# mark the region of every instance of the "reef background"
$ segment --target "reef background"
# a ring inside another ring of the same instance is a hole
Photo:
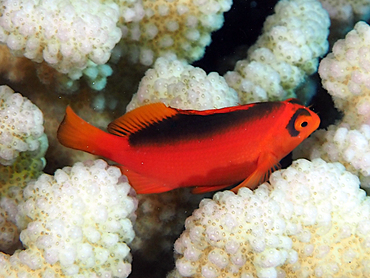
[[[255,42],[261,32],[262,26],[267,16],[271,14],[277,1],[253,1],[235,0],[230,11],[224,14],[225,19],[223,27],[212,34],[212,44],[206,48],[205,56],[200,60],[192,64],[203,69],[207,72],[217,71],[221,76],[227,71],[233,69],[236,61],[245,57],[246,49]],[[139,252],[132,252],[133,259],[132,268],[132,272],[129,277],[135,278],[144,277],[164,277],[168,272],[174,268],[173,250],[169,252],[163,253],[154,260],[148,260],[146,255]],[[316,75],[317,94],[311,100],[312,109],[319,114],[322,121],[320,128],[326,127],[334,122],[341,115],[336,111],[330,97],[321,87],[319,80]],[[38,81],[37,77],[33,78],[27,77],[27,82],[9,82],[5,76],[0,76],[0,84],[5,84],[20,92],[38,106],[40,99],[40,95],[32,92],[40,91],[44,92],[46,87]],[[67,95],[59,93],[57,97],[53,100],[65,103],[73,103],[76,97],[83,97],[83,92],[79,95]],[[133,92],[128,90],[123,90],[121,96],[123,100],[121,103],[122,107],[129,102]],[[51,163],[46,166],[44,172],[52,174],[59,165]],[[103,90],[109,90],[114,87],[114,77],[108,79],[108,86]],[[54,154],[47,153],[46,158],[47,161],[55,160],[55,157],[50,157]],[[287,158],[283,164],[284,167],[288,166],[292,159]],[[191,209],[186,211],[178,212],[188,216],[192,213]],[[60,123],[63,113],[58,113],[56,121]],[[86,85],[81,82],[80,91],[84,92]],[[136,83],[132,80],[133,87],[137,87],[140,76]],[[61,160],[58,162],[65,165],[69,163]]]

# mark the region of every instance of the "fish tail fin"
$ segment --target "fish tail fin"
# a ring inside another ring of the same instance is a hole
[[[85,121],[81,118],[68,106],[66,109],[66,114],[63,120],[58,129],[57,133],[57,137],[60,143],[65,146],[71,148],[78,150],[84,151],[92,154],[105,157],[111,159],[112,149],[116,147],[120,143],[121,149],[124,145],[122,143],[122,137],[118,137],[103,131]],[[120,140],[121,142],[117,142]]]

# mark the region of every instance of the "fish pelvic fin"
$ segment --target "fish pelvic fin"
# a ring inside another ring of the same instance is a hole
[[[193,194],[200,194],[215,191],[220,190],[226,188],[230,186],[230,184],[225,185],[209,186],[201,186],[193,188],[192,191]]]
[[[96,155],[103,156],[112,160],[110,148],[111,149],[117,148],[117,145],[124,147],[124,144],[122,144],[122,138],[109,134],[90,124],[81,118],[74,112],[70,106],[67,106],[66,110],[66,114],[63,120],[58,129],[57,133],[57,137],[60,143],[66,147],[87,152]],[[117,139],[121,139],[119,143]]]
[[[121,170],[122,174],[127,176],[128,180],[130,184],[135,190],[137,194],[145,194],[160,193],[169,191],[174,189],[177,187],[172,187],[164,185],[163,182],[157,181],[157,180],[146,177],[127,168],[121,165],[117,165]]]
[[[178,110],[173,108],[168,107],[162,103],[154,103],[152,104],[144,105],[126,113],[122,116],[112,122],[108,126],[108,131],[113,134],[119,136],[127,136],[140,130],[152,124],[173,116],[178,114]]]
[[[280,168],[280,164],[279,161],[276,156],[270,153],[261,153],[259,156],[256,170],[246,179],[238,185],[230,190],[236,193],[242,187],[247,187],[253,190],[258,187],[258,185],[268,180],[269,177],[272,172]]]

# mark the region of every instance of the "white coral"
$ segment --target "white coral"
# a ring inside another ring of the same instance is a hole
[[[320,0],[323,6],[329,13],[331,19],[339,20],[343,22],[350,21],[354,18],[358,20],[365,20],[369,19],[370,15],[370,2],[367,0],[349,0],[351,1],[345,0]]]
[[[15,160],[20,152],[34,151],[40,147],[40,138],[44,135],[43,118],[43,113],[32,102],[18,93],[15,93],[10,87],[3,85],[5,86],[0,86],[0,164],[7,165],[11,165]],[[47,141],[46,137],[42,138]]]
[[[329,127],[327,131],[320,132],[303,142],[295,153],[295,157],[302,157],[313,158],[320,157],[329,162],[339,162],[346,166],[346,168],[354,174],[358,175],[361,181],[361,186],[367,190],[370,188],[370,150],[369,146],[370,138],[369,132],[370,118],[370,93],[369,89],[370,85],[370,26],[364,22],[358,22],[352,31],[348,33],[345,39],[337,41],[333,47],[333,52],[328,54],[321,62],[319,68],[319,72],[324,87],[332,97],[337,108],[343,112],[344,116],[337,124]]]
[[[77,163],[72,167],[66,167],[61,170],[57,170],[54,176],[44,174],[39,177],[37,181],[30,182],[24,190],[24,201],[18,206],[17,225],[24,229],[21,233],[20,238],[26,249],[17,251],[11,256],[2,254],[0,260],[0,276],[13,277],[27,274],[33,276],[54,277],[62,275],[79,275],[79,277],[90,277],[95,274],[112,277],[127,277],[131,271],[131,258],[127,244],[131,242],[134,237],[134,232],[132,226],[133,214],[136,207],[136,201],[128,195],[131,189],[118,168],[109,166],[102,160],[84,163]]]
[[[282,100],[286,98],[294,96],[294,89],[303,81],[306,76],[315,72],[317,68],[318,58],[326,53],[328,46],[327,38],[330,21],[327,12],[323,9],[318,1],[314,0],[307,1],[303,0],[283,0],[278,2],[275,8],[275,13],[267,18],[263,29],[263,33],[253,47],[249,49],[248,58],[237,63],[235,69],[226,74],[225,78],[228,84],[237,91],[242,103],[246,103],[273,100]]]
[[[158,58],[170,54],[175,54],[181,59],[191,62],[197,60],[203,56],[205,48],[211,41],[211,32],[220,28],[223,23],[223,13],[230,9],[232,2],[231,0],[199,0],[191,1],[187,0],[175,1],[158,0],[156,1],[144,1],[142,3],[144,14],[143,20],[126,24],[121,27],[123,35],[119,47],[123,54],[127,56],[131,60],[149,66]]]
[[[57,0],[59,1],[42,1],[38,2],[28,1],[4,1],[0,10],[2,15],[0,22],[0,41],[7,44],[10,49],[16,54],[21,54],[34,61],[39,62],[44,60],[61,72],[68,73],[75,68],[79,69],[84,68],[89,60],[99,64],[104,64],[110,58],[110,52],[121,37],[121,31],[116,25],[119,18],[118,7],[116,3],[101,3],[95,0],[84,1]]]
[[[127,108],[128,111],[145,104],[157,102],[162,102],[172,107],[183,109],[191,109],[202,110],[220,108],[237,105],[238,103],[238,98],[236,93],[233,89],[229,88],[223,77],[214,72],[207,75],[205,71],[199,68],[187,64],[179,60],[172,56],[158,58],[152,69],[149,69],[139,84],[138,92],[133,97]]]
[[[328,54],[320,63],[319,72],[323,85],[332,97],[337,108],[344,112],[345,115],[343,121],[347,123],[353,128],[357,128],[363,124],[370,124],[370,93],[368,89],[370,86],[370,49],[369,45],[370,41],[370,28],[368,24],[364,22],[358,22],[355,26],[353,30],[347,34],[345,39],[337,41],[333,47],[333,52]]]
[[[68,84],[78,79],[86,72],[82,70],[100,71],[101,65],[106,63],[111,56],[111,52],[122,36],[121,30],[117,25],[121,15],[120,11],[131,6],[131,4],[124,5],[121,10],[115,2],[94,0],[82,1],[59,0],[55,1],[30,1],[26,0],[12,1],[7,0],[2,2],[0,9],[0,43],[6,44],[15,56],[23,56],[37,63],[45,62],[60,73],[68,75],[69,81],[64,80],[66,89],[74,86]],[[99,90],[105,85],[107,74],[104,72],[92,81],[88,75],[88,81],[91,87]]]
[[[336,162],[338,161],[344,165],[346,169],[360,178],[362,188],[369,192],[370,188],[370,126],[365,124],[357,129],[352,129],[347,125],[342,123],[342,124],[329,126],[326,130],[320,130],[316,132],[300,146],[294,151],[294,158],[307,157],[311,159],[317,158],[321,158],[329,162]]]
[[[323,276],[338,277],[365,277],[370,275],[368,264],[368,255],[370,251],[370,200],[360,188],[358,178],[345,170],[339,163],[331,164],[318,159],[311,162],[304,160],[295,161],[288,169],[274,172],[270,178],[270,183],[265,183],[253,192],[246,188],[241,188],[237,194],[227,191],[216,193],[212,199],[204,199],[197,210],[185,222],[186,229],[174,245],[177,257],[176,270],[169,277],[204,277],[208,278],[223,277],[304,277]]]

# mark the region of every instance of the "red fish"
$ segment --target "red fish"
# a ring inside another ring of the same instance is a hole
[[[162,103],[149,104],[138,108],[125,114],[108,125],[108,133],[91,125],[76,115],[69,106],[66,110],[66,115],[58,130],[58,140],[65,146],[104,157],[119,163],[122,171],[127,177],[138,194],[165,192],[180,187],[195,187],[192,192],[200,193],[218,190],[240,183],[234,190],[244,186],[254,189],[267,178],[271,171],[279,166],[279,161],[289,153],[314,131],[318,128],[321,119],[307,107],[300,105],[295,98],[280,102],[265,102],[205,111],[183,110],[168,107]]]

